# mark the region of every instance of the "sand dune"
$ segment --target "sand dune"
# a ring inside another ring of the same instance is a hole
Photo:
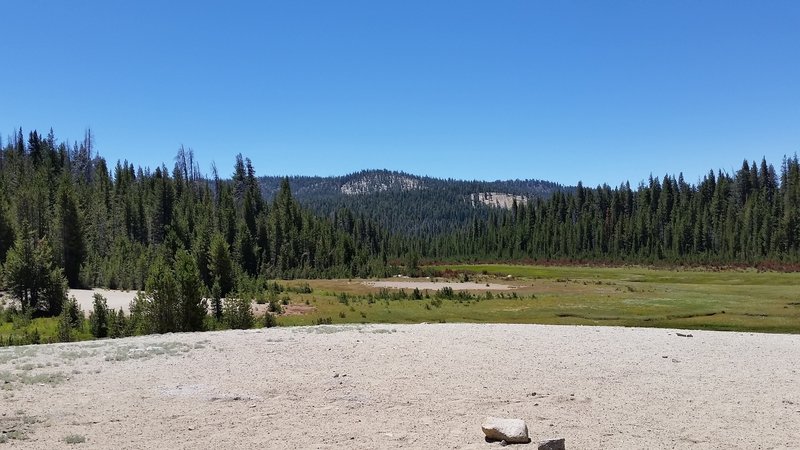
[[[693,337],[679,337],[675,330],[526,325],[425,324],[417,325],[329,326],[163,335],[103,341],[0,349],[0,373],[5,380],[0,405],[0,431],[16,430],[27,435],[27,440],[10,440],[19,448],[63,448],[66,435],[84,436],[83,448],[500,448],[484,442],[479,424],[485,415],[525,418],[533,438],[566,437],[567,448],[700,448],[800,448],[800,336],[692,331]]]

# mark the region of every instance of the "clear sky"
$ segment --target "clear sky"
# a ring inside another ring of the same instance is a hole
[[[563,1],[304,0],[237,2],[4,0],[0,38],[0,130],[4,141],[16,128],[54,130],[58,139],[80,140],[87,126],[94,131],[99,152],[113,163],[120,158],[151,167],[164,162],[170,167],[180,144],[193,148],[205,172],[214,160],[224,176],[231,173],[236,152],[251,158],[258,174],[338,175],[368,168],[384,168],[434,176],[470,179],[542,178],[566,184],[637,183],[648,176],[682,172],[692,182],[712,168],[738,169],[743,159],[767,159],[778,167],[783,156],[800,151],[800,1],[677,0]]]

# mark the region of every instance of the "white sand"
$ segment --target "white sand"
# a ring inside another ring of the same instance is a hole
[[[137,295],[137,290],[127,291],[100,289],[93,289],[89,290],[79,289],[72,289],[67,293],[70,297],[74,296],[84,312],[88,316],[89,312],[93,309],[94,301],[93,297],[96,292],[106,297],[108,307],[118,311],[121,307],[124,311],[128,312],[130,303]]]
[[[364,282],[365,285],[373,287],[382,288],[407,289],[412,290],[416,288],[422,290],[438,290],[444,287],[449,287],[456,291],[481,290],[481,291],[494,290],[509,290],[515,287],[510,285],[491,283],[459,282],[441,282],[419,281],[393,281],[368,281]]]
[[[692,331],[694,338],[678,337],[674,330],[525,325],[424,324],[420,325],[330,326],[148,336],[121,340],[0,349],[0,373],[13,379],[0,390],[0,431],[14,429],[27,433],[28,440],[11,442],[18,448],[64,448],[63,437],[76,433],[88,441],[79,448],[501,448],[484,442],[479,424],[486,414],[526,419],[533,439],[564,436],[569,449],[800,448],[800,336]],[[69,378],[58,384],[24,384],[12,378],[59,372]]]

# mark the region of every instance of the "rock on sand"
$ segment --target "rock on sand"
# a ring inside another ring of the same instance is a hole
[[[490,417],[485,418],[481,426],[484,433],[488,439],[504,441],[508,443],[526,443],[530,442],[528,435],[528,431],[526,423],[520,419],[509,419]]]

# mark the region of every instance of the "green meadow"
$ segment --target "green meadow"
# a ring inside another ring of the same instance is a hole
[[[448,277],[389,280],[419,285],[419,298],[414,298],[413,287],[381,289],[366,285],[364,280],[295,280],[278,282],[286,289],[274,303],[281,304],[282,311],[276,315],[278,326],[357,323],[419,323],[423,322],[514,323],[648,327],[787,333],[800,333],[800,273],[760,272],[755,270],[657,269],[636,266],[611,268],[580,266],[563,267],[489,264],[485,265],[448,265],[427,267],[429,271],[448,275]],[[0,324],[0,340],[36,333],[41,343],[53,341],[57,333],[58,318],[25,320],[18,317]],[[472,282],[510,285],[512,289],[501,291],[483,290],[463,291],[459,289],[460,281],[465,279]],[[73,340],[92,339],[85,325],[74,333]],[[442,293],[431,282],[446,282],[453,288],[452,294]],[[256,316],[261,317],[268,307],[264,304],[255,306]]]
[[[669,270],[640,267],[605,268],[599,267],[562,267],[507,265],[450,265],[430,267],[437,271],[448,271],[466,275],[472,281],[514,285],[514,290],[497,292],[473,291],[466,298],[438,299],[434,288],[427,291],[428,299],[397,298],[397,289],[388,290],[394,298],[376,298],[378,290],[355,281],[335,280],[305,280],[314,290],[313,294],[295,295],[290,303],[307,303],[315,309],[302,314],[281,316],[278,321],[281,325],[308,325],[329,319],[333,323],[390,323],[457,322],[518,323],[627,326],[792,333],[800,332],[800,273],[759,272],[752,270]],[[458,293],[458,281],[453,281],[453,289]],[[404,289],[405,297],[410,295],[410,289]]]
[[[56,337],[58,334],[59,317],[28,319],[21,315],[7,316],[4,314],[0,314],[0,346],[6,345],[32,342],[37,343],[48,343],[57,342]],[[88,329],[88,324],[79,329],[72,331],[72,339],[77,341],[84,340],[91,340],[92,336]]]

